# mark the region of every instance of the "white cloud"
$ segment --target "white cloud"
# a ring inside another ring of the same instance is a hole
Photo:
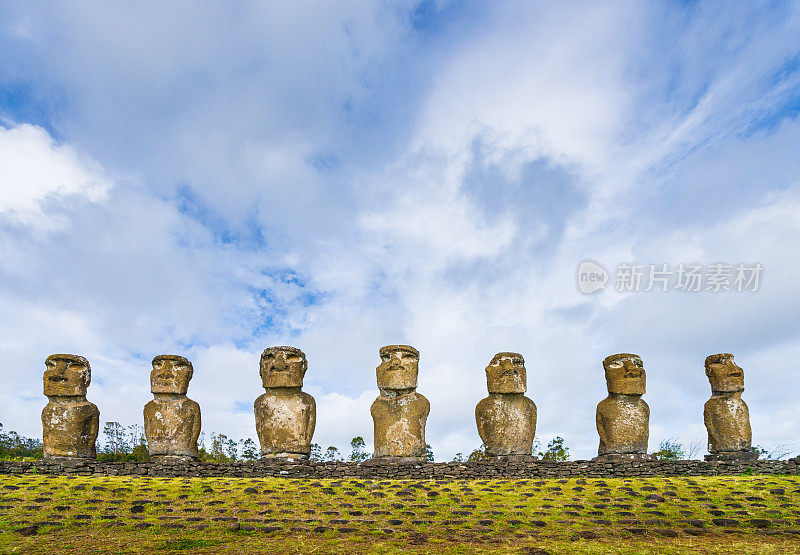
[[[482,214],[472,206],[469,200],[446,190],[434,191],[427,187],[415,193],[406,188],[398,195],[392,198],[385,209],[362,216],[361,225],[374,239],[378,244],[392,245],[391,253],[385,262],[388,272],[393,273],[392,266],[405,267],[409,261],[397,261],[392,259],[411,255],[412,259],[424,260],[425,264],[414,264],[418,272],[424,274],[437,267],[437,262],[490,257],[509,246],[515,231],[514,223],[509,221],[483,222]]]
[[[796,359],[797,267],[785,248],[798,242],[798,174],[794,160],[800,133],[796,118],[753,132],[750,128],[792,98],[796,74],[774,77],[787,62],[797,14],[752,15],[750,24],[707,8],[670,8],[638,4],[578,4],[552,9],[497,4],[482,21],[427,37],[411,28],[409,9],[366,3],[308,9],[201,12],[174,19],[102,7],[104,24],[87,26],[82,10],[18,16],[27,33],[1,38],[0,67],[38,92],[57,90],[68,99],[51,117],[57,144],[43,128],[25,124],[0,133],[19,152],[6,162],[33,176],[30,189],[0,192],[0,221],[70,221],[55,234],[41,234],[17,225],[0,226],[0,329],[15,378],[0,399],[20,420],[2,424],[38,436],[42,361],[49,352],[73,350],[89,356],[97,379],[89,394],[106,418],[129,424],[140,421],[151,357],[164,351],[186,354],[196,366],[190,395],[202,405],[204,430],[255,438],[252,403],[259,394],[258,355],[269,344],[295,344],[309,356],[306,386],[319,405],[316,442],[345,450],[352,436],[371,438],[377,348],[388,343],[412,343],[422,352],[419,390],[432,401],[427,438],[441,459],[478,447],[473,407],[485,394],[484,367],[497,350],[520,350],[527,360],[530,397],[539,405],[538,438],[563,435],[577,458],[595,453],[594,406],[606,395],[601,360],[611,352],[634,351],[644,355],[652,417],[651,448],[665,437],[702,438],[701,407],[708,393],[701,360],[713,351],[732,350],[745,369],[756,443],[787,442],[798,432],[787,417],[798,405],[781,381],[796,382],[788,361]],[[763,262],[763,290],[754,295],[656,294],[582,296],[575,287],[574,268],[587,257],[612,267],[619,262]],[[783,425],[765,425],[774,414]]]
[[[106,199],[110,183],[103,170],[97,163],[79,154],[71,145],[57,144],[43,128],[27,124],[22,124],[11,128],[0,127],[0,202],[0,215],[17,222],[46,229],[58,227],[59,223],[45,217],[42,205],[50,199],[76,196],[88,201],[97,202]]]
[[[463,45],[435,82],[424,108],[416,140],[419,145],[435,144],[456,151],[466,148],[480,128],[492,129],[498,153],[523,148],[531,157],[546,155],[558,160],[576,160],[592,172],[613,154],[609,147],[622,126],[631,95],[624,82],[625,57],[617,53],[635,44],[630,27],[641,18],[641,7],[631,3],[625,10],[614,4],[579,4],[556,10],[506,6],[497,10],[477,35]]]

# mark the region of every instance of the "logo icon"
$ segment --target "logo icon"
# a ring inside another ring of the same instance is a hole
[[[606,269],[601,265],[591,260],[585,260],[579,264],[577,271],[577,284],[580,291],[585,294],[591,294],[606,287],[609,277],[609,275]]]

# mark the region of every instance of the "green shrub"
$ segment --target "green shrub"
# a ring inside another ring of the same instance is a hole
[[[662,441],[659,445],[659,450],[652,454],[659,460],[680,460],[686,457],[682,444],[678,442],[677,438],[670,438]]]

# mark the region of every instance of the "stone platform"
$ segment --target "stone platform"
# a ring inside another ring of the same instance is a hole
[[[441,479],[459,480],[480,479],[600,477],[703,476],[749,474],[800,474],[800,457],[786,461],[768,460],[743,461],[739,460],[716,461],[584,461],[551,462],[532,459],[500,458],[493,460],[433,463],[429,462],[385,463],[318,462],[274,459],[251,462],[221,463],[151,461],[147,462],[100,462],[88,459],[80,460],[0,461],[0,474],[33,474],[167,476],[212,477],[280,477],[284,478]]]

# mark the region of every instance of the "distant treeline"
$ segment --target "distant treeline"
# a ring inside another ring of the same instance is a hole
[[[106,422],[97,441],[97,459],[105,462],[122,461],[145,461],[149,459],[149,452],[143,427],[139,425],[124,426],[117,422]],[[198,442],[200,460],[207,462],[229,462],[255,460],[260,457],[258,446],[251,438],[236,440],[224,434],[211,432],[208,436],[201,432]],[[42,440],[24,437],[14,431],[6,432],[0,423],[0,460],[17,459],[41,459],[43,454]],[[312,443],[310,459],[321,461],[344,461],[363,462],[371,457],[371,453],[365,452],[365,440],[359,436],[350,441],[351,453],[346,457],[334,446],[329,446],[323,451],[320,445]],[[433,460],[433,452],[428,444],[428,460]]]
[[[14,431],[5,432],[0,422],[0,459],[5,460],[11,459],[26,458],[40,459],[43,455],[43,449],[41,440],[28,438],[21,436]]]
[[[101,461],[145,461],[150,458],[143,427],[139,425],[124,426],[116,422],[106,422],[97,443],[97,459]],[[200,460],[206,462],[227,462],[257,460],[260,456],[259,448],[251,438],[236,440],[224,434],[211,432],[208,437],[201,433],[198,442]],[[6,432],[0,422],[0,460],[17,459],[40,459],[43,455],[42,440],[35,438],[28,438],[11,431]],[[341,461],[364,462],[373,456],[365,450],[366,445],[362,436],[351,439],[349,455],[345,455],[335,446],[329,446],[323,450],[319,444],[312,444],[310,458],[316,461]],[[661,460],[693,459],[699,454],[700,444],[693,441],[687,450],[675,437],[661,442],[654,455]],[[550,440],[545,449],[541,449],[538,439],[534,442],[533,455],[542,460],[565,461],[570,459],[570,450],[561,436]],[[752,448],[766,458],[775,460],[785,458],[793,452],[791,448],[780,445],[768,450],[760,446]],[[455,454],[454,461],[473,461],[487,458],[482,446],[466,456],[462,453]],[[427,445],[427,461],[434,461],[434,455],[431,445]]]
[[[97,459],[101,461],[145,461],[149,459],[149,453],[143,427],[139,425],[124,426],[117,422],[105,422],[97,442]],[[236,440],[224,434],[211,432],[208,437],[201,433],[198,442],[200,460],[207,462],[229,462],[255,460],[261,456],[258,447],[251,438]],[[42,440],[27,438],[12,431],[6,433],[0,423],[0,459],[39,459],[43,457]],[[366,451],[366,445],[363,437],[357,436],[350,441],[350,455],[345,455],[335,446],[329,446],[323,450],[319,444],[311,444],[310,460],[318,461],[341,461],[362,462],[371,458],[372,454]],[[537,453],[542,458],[550,460],[569,460],[569,448],[563,445],[563,438],[555,438],[548,446],[547,451]],[[487,458],[482,447],[473,451],[465,458],[461,452],[454,457],[455,461],[476,460]],[[435,456],[429,443],[427,449],[427,461],[433,461]]]

